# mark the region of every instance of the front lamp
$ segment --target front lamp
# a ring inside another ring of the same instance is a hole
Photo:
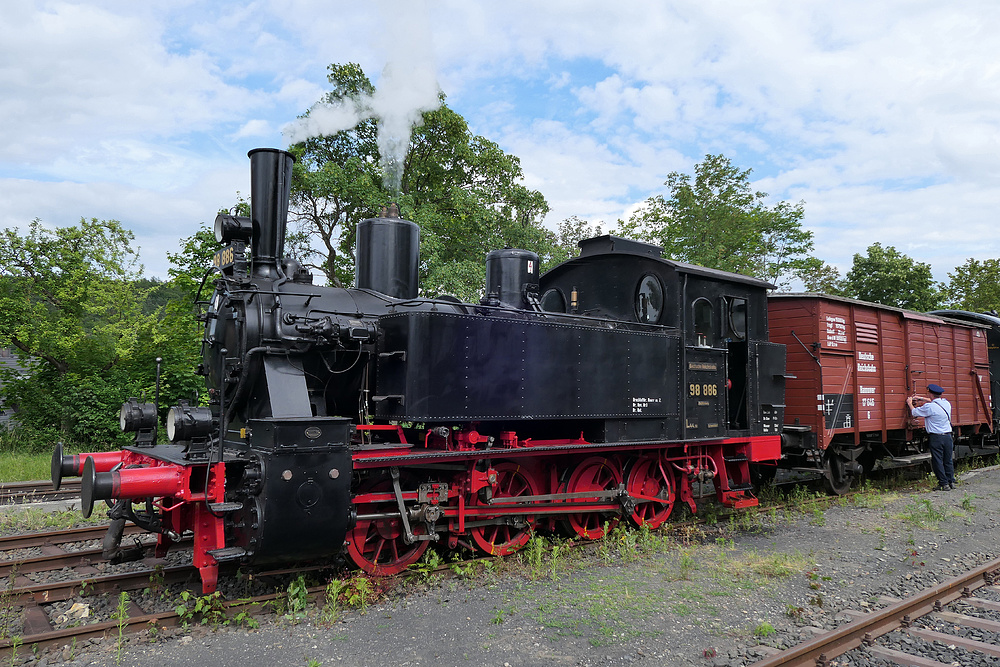
[[[129,398],[127,402],[122,405],[120,412],[120,427],[123,432],[133,432],[155,428],[156,424],[156,409],[154,403],[139,403],[138,398]]]
[[[253,225],[250,217],[238,216],[227,214],[218,214],[215,220],[214,227],[214,232],[216,240],[220,243],[230,243],[233,241],[241,241],[248,242],[251,240]]]
[[[181,404],[173,407],[168,412],[166,422],[166,431],[168,439],[172,442],[185,441],[207,436],[211,433],[213,426],[213,415],[210,407],[193,407],[182,402]]]

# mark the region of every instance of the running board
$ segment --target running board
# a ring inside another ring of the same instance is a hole
[[[923,453],[902,457],[893,457],[891,460],[893,463],[907,465],[931,460],[931,453]]]
[[[230,561],[237,560],[245,556],[247,552],[243,547],[228,547],[224,548],[209,550],[206,553],[214,558],[219,563]]]

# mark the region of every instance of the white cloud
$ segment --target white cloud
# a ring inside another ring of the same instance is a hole
[[[1000,162],[1000,7],[986,0],[811,3],[771,0],[739,5],[719,0],[619,3],[577,0],[491,4],[449,0],[426,4],[429,18],[404,4],[311,0],[163,4],[37,0],[11,3],[0,16],[0,118],[2,225],[22,224],[36,216],[70,225],[82,215],[132,220],[147,252],[164,244],[169,229],[184,237],[248,187],[245,151],[257,145],[283,145],[279,131],[327,92],[326,65],[355,61],[380,85],[388,51],[402,54],[404,84],[429,71],[473,128],[520,158],[529,186],[539,188],[552,204],[549,225],[571,215],[609,223],[661,188],[667,172],[691,169],[707,153],[724,153],[742,167],[753,167],[757,186],[778,198],[806,201],[806,224],[817,232],[817,255],[842,265],[877,239],[932,265],[940,276],[967,258],[998,254],[991,242]],[[395,25],[385,19],[395,11],[403,20]]]
[[[233,138],[255,137],[259,137],[271,134],[273,130],[269,122],[261,119],[255,119],[245,122],[233,136]]]

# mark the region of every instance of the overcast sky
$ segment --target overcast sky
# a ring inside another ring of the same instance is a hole
[[[547,226],[574,214],[609,227],[648,196],[663,193],[668,172],[688,171],[708,153],[723,153],[741,168],[751,168],[754,185],[775,200],[805,201],[805,226],[815,233],[815,255],[847,271],[853,255],[877,240],[930,265],[939,280],[967,259],[999,257],[995,222],[1000,196],[1000,6],[995,0],[816,2],[806,0],[597,2],[586,0],[536,2],[263,0],[259,2],[52,2],[19,0],[6,3],[0,19],[0,227],[23,226],[36,217],[51,226],[73,225],[82,217],[119,220],[135,233],[147,274],[166,277],[166,252],[249,190],[247,150],[261,146],[287,147],[283,129],[324,95],[329,63],[359,62],[378,86],[388,60],[416,81],[435,81],[474,130],[521,159],[526,185],[541,191],[552,207]]]

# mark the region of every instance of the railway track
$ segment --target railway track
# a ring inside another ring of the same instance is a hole
[[[127,600],[124,617],[80,624],[70,627],[57,627],[45,606],[68,601],[79,601],[83,606],[106,597],[113,605],[121,591],[139,591],[154,588],[162,590],[179,583],[195,597],[200,596],[200,583],[197,569],[189,564],[146,567],[130,572],[110,574],[97,573],[86,565],[74,566],[72,578],[41,583],[31,582],[15,569],[12,573],[8,570],[8,587],[0,593],[0,619],[12,612],[20,614],[23,621],[22,632],[13,637],[0,638],[0,660],[8,662],[20,647],[42,650],[60,647],[86,639],[110,637],[122,632],[137,632],[157,627],[175,627],[187,619],[175,609],[175,598],[171,597],[166,610],[152,611],[146,609],[132,597]],[[287,596],[285,590],[278,588],[277,592],[231,600],[219,600],[217,613],[232,617],[244,612],[256,612],[269,602]],[[258,579],[294,574],[322,568],[326,565],[259,572],[255,575]],[[324,594],[325,586],[310,587],[307,592],[311,599]],[[235,577],[236,573],[229,571],[226,576]]]
[[[850,651],[859,649],[869,655],[906,667],[944,667],[949,664],[886,646],[878,640],[897,630],[924,642],[936,642],[1000,659],[1000,645],[967,638],[956,632],[943,632],[925,627],[935,621],[943,621],[954,630],[973,628],[1000,635],[1000,603],[977,595],[977,591],[1000,594],[1000,570],[999,558],[965,574],[925,590],[904,600],[884,600],[891,604],[872,613],[854,612],[850,614],[855,620],[835,630],[754,663],[754,667],[828,667],[832,661]],[[996,618],[973,616],[955,611],[956,606],[984,610]]]
[[[150,565],[131,572],[102,573],[93,566],[101,562],[100,549],[90,545],[82,546],[78,543],[102,539],[107,529],[106,524],[87,527],[41,533],[0,537],[0,552],[8,552],[8,562],[0,561],[0,577],[8,577],[6,589],[0,591],[0,615],[5,607],[16,607],[23,616],[24,630],[15,643],[19,646],[58,647],[88,638],[117,635],[119,631],[143,630],[153,626],[167,627],[179,624],[182,619],[173,611],[144,607],[142,601],[129,601],[127,618],[117,621],[102,621],[74,627],[55,627],[46,608],[54,603],[72,601],[87,603],[96,595],[112,599],[122,590],[135,591],[150,587],[155,578],[157,587],[190,582],[192,593],[198,595],[196,570],[189,565]],[[248,610],[252,612],[267,602],[285,594],[276,593],[222,603],[231,617]],[[760,662],[756,664],[823,665],[815,659],[822,655],[833,657],[862,644],[858,641],[841,649],[827,645],[813,658],[810,653],[801,661]],[[61,581],[39,584],[25,575],[64,568],[70,570]],[[16,651],[16,644],[9,639],[0,641],[0,663]],[[316,567],[257,573],[257,577],[272,575],[293,575]],[[16,566],[9,554],[16,549],[34,549],[38,552],[27,557],[18,557]],[[702,521],[694,520],[671,524],[675,530],[684,530]],[[128,525],[126,535],[143,534],[136,526]],[[836,498],[815,498],[818,505],[836,502]],[[1000,567],[998,560],[986,568],[992,572]],[[580,547],[595,547],[597,543],[579,542]],[[320,587],[309,591],[315,596],[323,593]],[[966,584],[957,588],[975,590],[975,585]],[[850,624],[849,629],[855,633],[860,625]],[[235,572],[226,572],[222,576],[236,578]],[[785,504],[771,504],[777,509]]]
[[[81,481],[77,479],[64,480],[59,491],[52,489],[52,483],[47,481],[8,482],[0,483],[0,505],[11,505],[51,501],[79,499],[81,491]]]

